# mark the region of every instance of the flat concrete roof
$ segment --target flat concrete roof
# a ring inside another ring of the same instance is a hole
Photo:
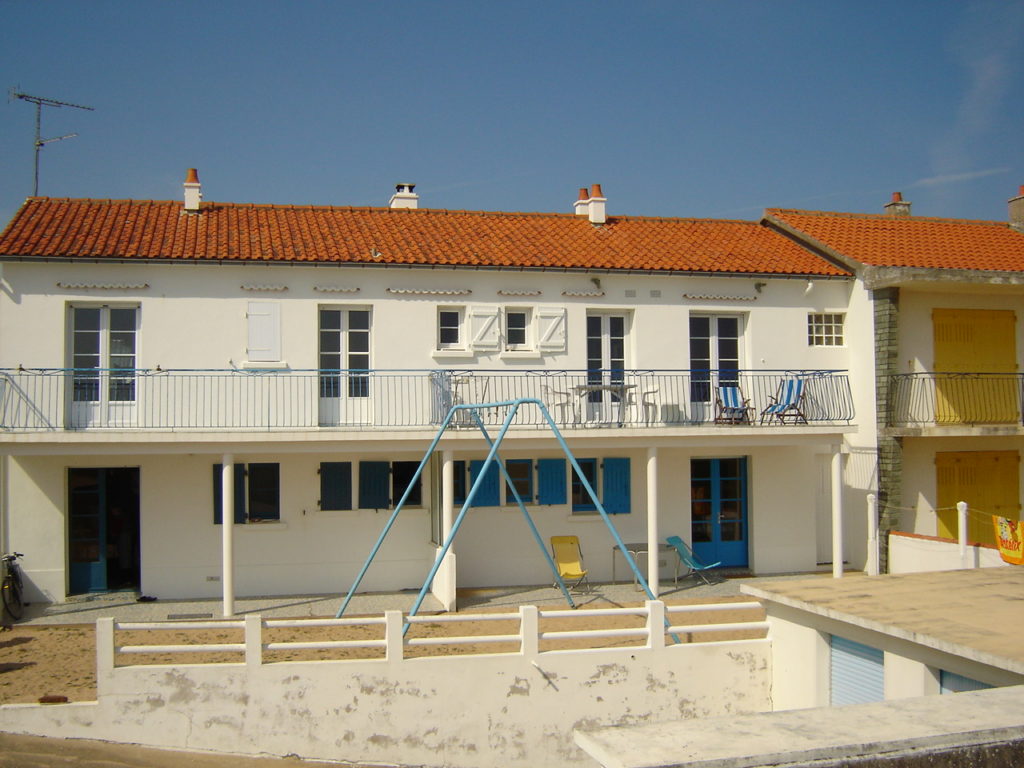
[[[826,579],[771,581],[741,585],[742,592],[767,602],[780,604],[882,633],[1024,675],[1024,567],[1011,566],[982,569]]]

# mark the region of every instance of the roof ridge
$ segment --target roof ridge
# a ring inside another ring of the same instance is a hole
[[[1009,227],[1009,222],[998,220],[987,220],[945,217],[917,216],[894,216],[883,213],[867,213],[828,211],[784,208],[766,208],[765,215],[779,214],[781,215],[790,214],[820,217],[828,217],[858,219],[866,219],[903,222],[941,223],[974,224]]]

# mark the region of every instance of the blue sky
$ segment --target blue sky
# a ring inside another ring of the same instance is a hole
[[[901,190],[918,215],[1006,219],[1006,202],[1024,182],[1024,0],[981,2],[935,0],[742,2],[614,0],[515,2],[346,1],[318,2],[0,0],[2,87],[96,108],[92,111],[43,109],[42,138],[77,132],[79,137],[49,144],[42,151],[39,194],[63,197],[178,199],[187,167],[198,167],[206,200],[286,204],[385,205],[396,182],[415,182],[424,208],[570,212],[578,187],[600,182],[611,214],[755,219],[766,206],[880,212],[893,191]],[[35,107],[21,100],[0,103],[0,218],[5,224],[31,190]]]

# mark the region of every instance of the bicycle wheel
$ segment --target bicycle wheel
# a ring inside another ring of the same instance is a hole
[[[21,587],[13,576],[9,575],[4,578],[0,592],[2,592],[2,602],[5,610],[12,619],[17,620],[21,618],[23,613],[23,605]]]

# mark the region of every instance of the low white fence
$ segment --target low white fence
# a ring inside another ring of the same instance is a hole
[[[251,616],[239,621],[144,623],[98,622],[98,702],[60,705],[11,705],[0,707],[0,730],[58,737],[103,739],[167,748],[240,754],[289,755],[359,764],[441,766],[448,768],[530,768],[540,765],[593,765],[573,741],[573,730],[770,711],[770,647],[759,611],[752,621],[738,621],[720,611],[751,613],[760,603],[727,603],[676,608],[653,600],[641,607],[598,611],[542,611],[527,605],[515,613],[416,617],[405,635],[406,619],[398,611],[373,618],[361,637],[311,638],[300,633],[368,622],[364,619],[285,621]],[[277,652],[336,653],[353,649],[377,654],[377,658],[273,661]],[[184,648],[159,631],[181,629],[189,642],[195,633],[210,630],[233,637]],[[135,654],[178,653],[186,649],[199,663],[134,663]],[[418,623],[455,623],[452,636],[416,635]],[[596,628],[566,629],[561,618],[610,618]],[[416,657],[437,641],[462,649],[443,655]],[[471,622],[486,622],[495,632],[477,636]],[[482,643],[498,652],[480,652],[463,646]],[[517,621],[516,629],[507,633],[501,621]],[[748,638],[685,642],[715,636]],[[712,623],[687,624],[699,616]],[[222,654],[211,664],[208,654]]]
[[[994,546],[974,543],[962,546],[955,540],[902,532],[891,532],[889,536],[889,572],[893,574],[1008,566]]]

